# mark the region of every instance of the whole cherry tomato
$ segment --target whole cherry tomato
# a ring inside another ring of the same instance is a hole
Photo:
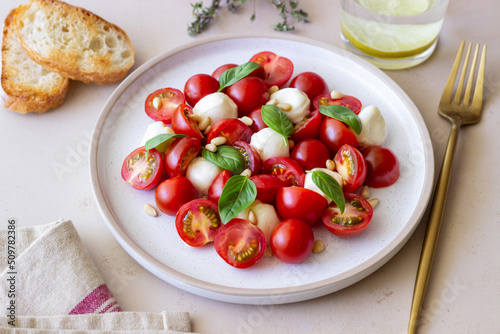
[[[296,144],[292,150],[291,154],[291,158],[298,162],[301,167],[305,170],[310,170],[317,167],[321,168],[325,168],[327,160],[331,158],[329,149],[320,141],[316,139],[306,139]]]
[[[292,79],[289,87],[297,88],[304,92],[312,102],[316,96],[329,93],[329,89],[327,84],[325,80],[318,74],[313,72],[302,72]]]
[[[175,216],[180,207],[186,203],[197,198],[199,195],[198,191],[190,181],[185,176],[178,176],[163,181],[157,186],[155,193],[155,201],[157,206],[160,211],[170,216]]]
[[[400,173],[399,162],[397,157],[391,149],[380,145],[370,146],[361,151],[365,159],[367,167],[367,174],[365,183],[367,186],[376,188],[389,186],[393,184],[398,180]]]
[[[268,88],[261,78],[249,76],[238,81],[227,88],[226,93],[236,104],[238,108],[238,116],[241,117],[246,116],[255,109],[265,104],[269,98]]]
[[[189,78],[186,82],[184,88],[184,93],[187,103],[193,108],[199,100],[205,96],[212,93],[217,92],[220,86],[218,80],[212,76],[207,74],[196,74]]]
[[[311,254],[314,243],[314,235],[310,226],[306,223],[298,219],[286,219],[279,224],[273,231],[270,238],[271,248],[275,256],[283,262],[293,264],[302,262]]]
[[[312,190],[300,187],[284,187],[279,189],[276,196],[276,208],[281,218],[297,218],[311,225],[315,223],[320,219],[323,212],[328,206],[327,200],[320,194]]]

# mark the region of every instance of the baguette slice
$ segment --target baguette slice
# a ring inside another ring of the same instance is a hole
[[[5,21],[3,32],[2,51],[2,64],[1,83],[4,93],[2,95],[3,105],[10,110],[22,113],[33,112],[41,113],[61,105],[64,101],[69,87],[69,79],[63,77],[47,70],[29,58],[22,48],[13,25],[13,18],[16,8],[9,13]]]
[[[123,78],[135,62],[135,50],[126,33],[118,27],[108,22],[96,15],[82,8],[74,6],[58,0],[30,0],[29,2],[19,7],[14,18],[14,23],[23,48],[30,58],[44,67],[71,79],[104,85],[113,83]]]

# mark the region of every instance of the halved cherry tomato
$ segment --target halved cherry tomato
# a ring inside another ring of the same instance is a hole
[[[274,255],[283,262],[293,264],[302,262],[311,254],[314,243],[314,235],[310,226],[306,223],[298,219],[286,219],[279,224],[272,232],[270,240],[270,245]]]
[[[192,200],[196,199],[199,195],[198,191],[191,182],[190,180],[183,176],[178,176],[162,181],[155,190],[155,201],[157,206],[160,211],[170,216],[175,216],[177,212],[181,207],[183,205]]]
[[[273,157],[264,161],[262,168],[263,174],[268,174],[276,176],[283,181],[289,186],[296,186],[303,187],[305,174],[301,166],[294,160],[290,158],[284,157]]]
[[[359,143],[355,135],[349,130],[345,124],[338,120],[330,117],[326,117],[321,123],[319,131],[319,139],[329,148],[330,152],[334,155],[343,145],[347,144],[353,147],[358,147]]]
[[[316,96],[329,93],[329,88],[325,80],[321,76],[316,73],[312,72],[302,72],[293,78],[289,86],[290,87],[299,89],[305,93],[312,102]]]
[[[207,136],[207,143],[210,143],[212,139],[221,136],[226,138],[227,140],[226,144],[230,145],[237,141],[243,141],[249,143],[253,132],[248,126],[238,119],[222,119],[213,124]]]
[[[246,219],[235,218],[219,228],[215,236],[214,244],[217,254],[227,263],[236,268],[247,268],[259,262],[263,256],[267,245],[264,233],[256,226],[252,224]]]
[[[300,187],[285,187],[278,190],[276,197],[276,207],[279,214],[283,219],[294,218],[302,220],[311,225],[315,223],[320,219],[323,212],[328,206],[327,200],[320,194],[312,190]]]
[[[366,178],[366,163],[361,153],[355,148],[347,144],[340,148],[335,156],[334,160],[337,172],[342,176],[344,184],[342,189],[346,192],[353,192],[359,188],[364,182]]]
[[[243,156],[245,160],[245,164],[246,164],[245,168],[247,168],[251,171],[251,175],[254,175],[260,172],[261,168],[261,158],[258,152],[246,142],[241,140],[233,143],[232,146],[239,150]]]
[[[265,104],[269,99],[269,95],[268,88],[262,79],[252,76],[247,76],[227,88],[226,93],[235,103],[238,108],[238,116],[241,117],[246,116],[256,108]]]
[[[182,240],[192,247],[199,247],[213,241],[217,230],[221,227],[221,222],[217,207],[217,206],[213,201],[206,199],[195,199],[183,205],[177,213],[175,221],[177,231]]]
[[[188,136],[194,137],[200,140],[204,138],[203,134],[201,132],[198,128],[198,123],[189,117],[193,112],[191,107],[183,103],[184,104],[180,104],[174,112],[172,118],[172,123],[171,121],[172,128],[176,134],[184,134]]]
[[[177,176],[181,176],[185,175],[186,170],[191,161],[197,156],[201,149],[201,140],[193,137],[182,137],[174,140],[170,146],[166,150],[164,159],[165,161],[165,169],[169,178]]]
[[[341,98],[337,99],[333,99],[328,92],[327,94],[318,95],[313,101],[313,105],[316,111],[322,106],[333,105],[340,105],[346,107],[350,109],[357,114],[361,111],[362,105],[361,101],[355,97],[347,95],[345,95]]]
[[[264,174],[260,174],[249,177],[250,179],[255,185],[257,189],[257,194],[256,198],[265,203],[271,203],[275,201],[277,191],[281,188],[287,186],[285,182],[276,176],[272,175]]]
[[[319,133],[320,128],[322,119],[319,111],[315,110],[309,114],[300,122],[294,126],[294,132],[291,137],[296,143],[305,139],[313,138],[317,138]]]
[[[346,204],[344,212],[341,214],[339,209],[333,201],[328,208],[323,212],[322,219],[323,223],[328,230],[335,235],[342,237],[349,237],[357,235],[366,229],[371,221],[373,214],[373,209],[369,203],[362,197],[356,194],[350,193],[344,193]]]
[[[259,131],[264,128],[268,127],[264,122],[262,118],[261,107],[260,105],[259,107],[255,109],[248,115],[253,121],[252,125],[250,127],[251,130],[255,133]]]
[[[144,146],[136,149],[127,156],[122,164],[121,173],[122,178],[134,188],[138,190],[146,190],[154,187],[162,180],[164,168],[163,165],[163,160],[159,152],[155,149],[150,149],[146,159],[146,152]]]
[[[173,88],[168,87],[157,90],[152,93],[146,98],[145,105],[145,111],[148,116],[152,119],[156,121],[161,121],[167,124],[171,123],[172,116],[178,105],[185,102],[185,96],[180,90]],[[152,101],[156,98],[160,99],[159,100],[158,109]]]
[[[233,173],[228,170],[225,169],[220,172],[219,173],[212,182],[208,190],[208,199],[212,200],[214,203],[218,203],[220,197],[224,186],[231,176],[233,176]]]
[[[281,87],[289,80],[293,73],[294,67],[292,62],[288,58],[276,55],[275,53],[266,51],[255,54],[249,61],[254,62],[260,65],[264,68],[265,76],[264,81],[268,88],[275,85]]]
[[[397,157],[391,149],[380,145],[375,146],[370,146],[362,150],[361,152],[365,159],[367,167],[367,174],[365,183],[367,186],[376,188],[389,186],[393,184],[398,180],[400,173],[399,162]]]
[[[220,86],[218,80],[212,76],[207,74],[196,74],[189,78],[186,82],[184,88],[184,94],[187,102],[190,106],[194,107],[199,100],[205,96],[212,93],[217,92]]]
[[[331,158],[329,149],[320,141],[316,139],[307,139],[297,143],[292,150],[291,154],[291,158],[298,162],[301,167],[305,170],[310,170],[314,168],[325,168],[327,160]]]

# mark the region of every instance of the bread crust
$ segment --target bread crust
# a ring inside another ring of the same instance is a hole
[[[53,73],[49,73],[45,71],[25,54],[21,47],[13,25],[13,18],[17,9],[13,9],[6,18],[3,31],[2,46],[2,62],[1,83],[3,91],[1,96],[3,105],[10,110],[22,113],[34,112],[38,113],[42,113],[61,105],[65,100],[69,87],[69,79]],[[18,64],[21,62],[29,68],[25,69]],[[44,79],[43,86],[36,81]],[[24,80],[24,78],[29,78],[34,80]]]
[[[14,17],[14,24],[22,46],[31,59],[44,67],[65,77],[85,82],[92,82],[102,85],[113,83],[123,78],[133,65],[135,60],[135,50],[127,34],[120,28],[89,11],[58,0],[30,0],[29,2],[19,7]],[[50,28],[37,31],[35,24]]]

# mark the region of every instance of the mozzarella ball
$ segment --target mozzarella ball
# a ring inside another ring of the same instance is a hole
[[[237,106],[231,98],[225,94],[221,92],[216,92],[211,94],[207,95],[201,99],[196,104],[193,109],[193,114],[212,118],[210,125],[211,125],[220,120],[228,118],[238,118],[238,113]]]
[[[222,168],[211,162],[202,157],[196,157],[192,161],[187,168],[186,172],[186,176],[193,184],[198,190],[201,195],[208,195],[208,190],[213,181],[219,172],[223,170]]]
[[[290,155],[289,151],[288,140],[285,141],[284,137],[275,131],[270,128],[264,128],[257,132],[252,135],[251,139],[250,144],[259,154],[263,162],[264,161],[272,157],[289,157]]]
[[[310,101],[306,94],[300,90],[296,88],[284,88],[274,93],[270,96],[270,100],[276,105],[283,104],[288,104],[292,108],[288,110],[282,108],[286,115],[289,117],[293,124],[297,124],[301,122],[309,113]]]
[[[360,134],[355,134],[360,146],[364,147],[372,145],[381,145],[385,141],[386,137],[386,126],[385,121],[379,109],[375,106],[368,106],[363,108],[358,115],[362,125],[362,130]]]
[[[304,188],[306,188],[314,191],[318,193],[327,199],[329,205],[332,201],[332,199],[322,192],[317,185],[313,182],[312,177],[312,173],[306,173],[304,184]],[[340,174],[338,173],[325,168],[314,168],[310,171],[321,171],[333,177],[339,184],[342,189],[343,184],[343,180]]]
[[[145,144],[148,140],[153,138],[161,134],[174,134],[174,131],[170,127],[165,125],[162,121],[158,121],[148,125],[142,139],[140,146],[145,146]],[[156,148],[160,153],[164,153],[168,147],[176,138],[172,138],[158,146]]]

